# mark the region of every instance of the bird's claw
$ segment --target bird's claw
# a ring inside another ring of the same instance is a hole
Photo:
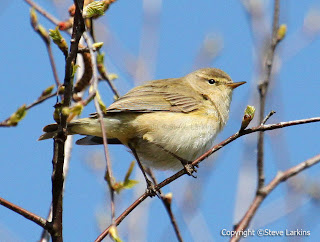
[[[156,191],[154,184],[149,180],[146,180],[147,185],[146,192],[150,197],[154,197],[155,195],[159,196],[158,195],[157,189]]]
[[[196,178],[198,177],[192,174],[195,172],[197,172],[197,169],[194,167],[198,167],[198,165],[193,165],[190,163],[186,164],[185,163],[184,168],[185,170],[188,175],[193,177]]]

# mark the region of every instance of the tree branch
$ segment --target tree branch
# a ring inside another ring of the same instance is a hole
[[[262,82],[258,86],[259,93],[260,97],[260,101],[259,116],[260,123],[263,123],[264,115],[265,117],[265,112],[266,98],[271,77],[271,73],[273,64],[275,50],[279,41],[277,35],[278,30],[279,14],[279,0],[275,0],[274,6],[273,19],[272,36],[271,43],[266,55],[265,68],[265,76]],[[258,136],[258,147],[257,158],[258,176],[258,180],[257,193],[264,185],[265,180],[264,173],[264,133],[260,132]]]
[[[304,119],[278,123],[274,124],[265,125],[261,125],[243,130],[239,131],[231,136],[225,140],[216,145],[212,148],[206,152],[194,161],[193,160],[192,165],[196,165],[202,162],[206,158],[228,144],[242,136],[252,133],[260,131],[265,131],[277,129],[297,125],[311,123],[316,122],[320,122],[320,117],[316,117],[314,118]],[[121,214],[115,221],[115,226],[119,225],[124,218],[149,196],[147,193],[144,193]],[[185,168],[183,169],[163,181],[154,187],[156,191],[167,185],[173,181],[186,174]],[[111,226],[110,226],[104,231],[103,231],[95,241],[96,242],[102,241],[108,234]]]
[[[94,100],[95,106],[98,116],[99,121],[100,123],[103,141],[105,158],[106,160],[106,166],[105,179],[107,182],[109,187],[110,193],[111,203],[110,201],[111,213],[111,218],[112,224],[114,224],[115,216],[115,205],[114,201],[115,191],[113,186],[113,182],[114,178],[113,177],[111,161],[109,153],[106,132],[105,127],[103,119],[103,114],[101,109],[97,98],[95,96]],[[92,84],[93,88],[93,92],[95,93],[97,92],[98,84],[97,70],[95,56],[94,52],[92,48],[93,40],[89,37],[87,33],[85,32],[83,36],[88,45],[92,60],[90,61],[92,62],[93,76],[92,75],[93,80]]]
[[[66,131],[67,129],[67,116],[61,112],[60,115],[59,131],[57,135],[54,139],[54,154],[52,162],[53,166],[52,181],[52,216],[53,232],[51,233],[52,241],[55,242],[63,242],[62,230],[63,226],[62,222],[63,210],[63,194],[64,178],[63,173],[65,150],[65,143],[67,135]],[[83,0],[74,0],[75,5],[76,9],[74,20],[73,30],[71,40],[71,44],[70,51],[66,59],[65,74],[64,84],[65,90],[63,97],[62,107],[69,107],[71,103],[72,91],[73,85],[72,81],[73,77],[73,68],[78,50],[79,41],[85,29],[83,17],[82,16]]]
[[[161,190],[159,189],[160,196],[158,196],[162,202],[165,207],[170,219],[172,225],[176,235],[179,242],[183,242],[183,239],[174,215],[172,211],[172,205],[171,207],[172,201],[172,193],[171,193],[164,195],[163,194]],[[158,183],[154,174],[151,169],[147,167],[146,170],[147,174],[151,177],[153,184],[157,185]]]
[[[2,198],[0,198],[0,204],[17,213],[21,215],[27,219],[34,222],[46,230],[51,231],[52,229],[51,223],[49,222],[45,219],[39,216],[24,209]]]
[[[61,22],[60,21],[50,14],[37,4],[34,2],[30,0],[25,0],[25,2],[29,4],[29,5],[35,9],[41,14],[49,20],[55,25],[57,25]]]
[[[257,210],[266,197],[277,187],[280,183],[285,181],[291,177],[294,176],[304,170],[320,162],[320,154],[317,155],[289,169],[284,172],[278,172],[278,173],[274,179],[267,185],[262,188],[260,193],[256,195],[256,196],[248,210],[242,219],[236,227],[235,234],[237,234],[233,237],[232,237],[230,241],[233,242],[239,241],[241,237],[240,234],[239,236],[241,230],[242,231],[246,229],[251,221]]]
[[[55,62],[52,51],[51,45],[50,41],[46,46],[47,46],[47,49],[48,53],[51,66],[54,77],[54,79],[57,87],[58,89],[60,85],[61,85],[58,74]]]

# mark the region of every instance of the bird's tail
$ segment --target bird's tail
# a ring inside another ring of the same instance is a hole
[[[43,130],[45,133],[40,136],[38,140],[41,141],[39,140],[44,140],[48,139],[53,138],[57,135],[58,131],[58,124],[56,123],[54,124],[50,124],[44,127]]]
[[[100,123],[96,120],[89,118],[85,118],[83,119],[75,120],[67,124],[67,133],[68,135],[77,134],[87,135],[87,136],[77,141],[76,143],[80,145],[94,145],[103,144],[103,139],[101,133],[99,136],[100,128]],[[56,124],[50,124],[46,126],[43,128],[44,134],[41,135],[38,140],[44,140],[53,138],[58,134],[59,130],[58,131],[59,126],[55,123]],[[116,138],[108,138],[107,140],[108,144],[121,144],[121,142]],[[98,126],[98,133],[96,130]]]
[[[93,118],[82,118],[84,119],[80,119],[74,120],[67,124],[67,134],[70,135],[77,134],[86,135],[101,136],[100,133],[101,133],[100,124],[97,119]],[[59,130],[59,126],[55,123],[56,124],[50,124],[46,126],[43,128],[44,134],[41,135],[38,140],[43,140],[53,138],[58,134]]]

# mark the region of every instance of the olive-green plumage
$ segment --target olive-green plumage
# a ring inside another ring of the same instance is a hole
[[[243,84],[245,82],[233,83],[230,77],[223,71],[215,68],[203,68],[182,77],[150,81],[131,90],[108,107],[107,112],[103,118],[109,143],[121,143],[134,148],[142,162],[146,165],[160,169],[181,168],[181,162],[170,153],[189,161],[194,160],[212,146],[215,137],[222,129],[228,120],[230,103],[233,89]],[[68,124],[68,134],[80,134],[88,136],[76,142],[80,144],[98,144],[102,142],[101,126],[95,114],[91,117],[75,120]],[[52,124],[45,127],[40,140],[51,138],[56,134],[57,125]]]

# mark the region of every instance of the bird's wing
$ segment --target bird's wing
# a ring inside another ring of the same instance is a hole
[[[81,145],[98,145],[103,144],[103,139],[104,138],[95,136],[88,135],[76,141],[76,144]],[[118,139],[114,138],[110,139],[107,139],[107,143],[110,144],[122,144]]]
[[[107,113],[114,112],[149,112],[164,111],[179,112],[188,113],[196,110],[200,107],[201,103],[196,97],[196,93],[188,92],[187,93],[183,92],[183,88],[177,88],[172,92],[171,87],[169,92],[168,82],[163,83],[153,82],[140,86],[136,87],[110,105],[107,110]]]

